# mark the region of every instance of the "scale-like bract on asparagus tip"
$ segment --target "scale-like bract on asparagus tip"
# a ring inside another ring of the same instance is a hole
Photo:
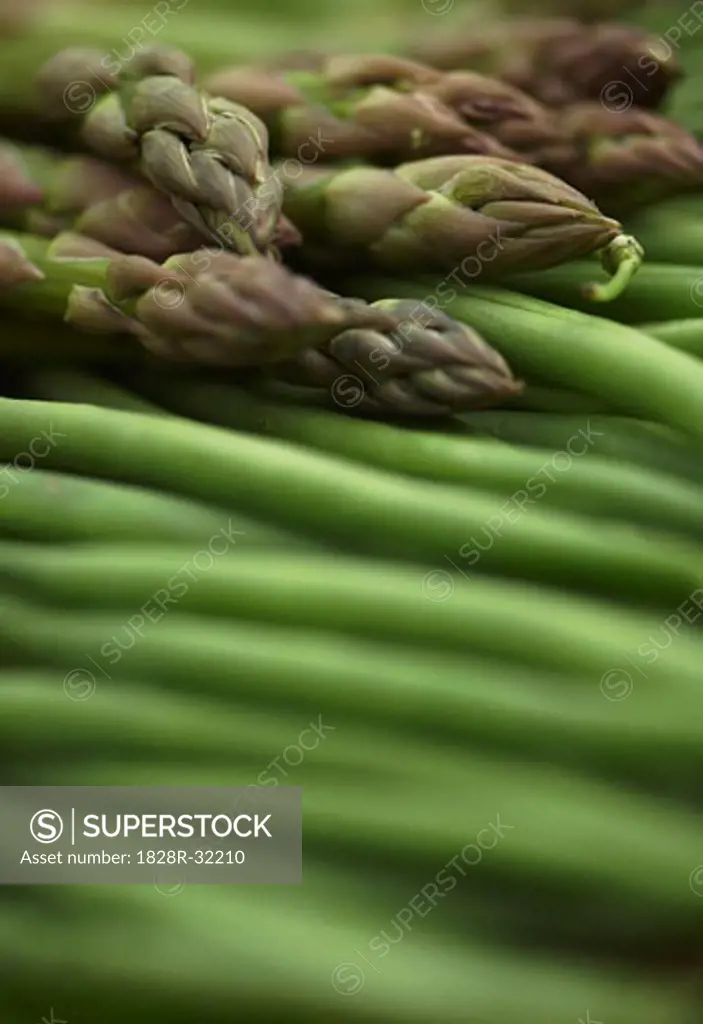
[[[206,85],[212,92],[248,106],[269,125],[276,149],[283,155],[300,157],[301,149],[315,141],[325,159],[366,159],[387,165],[419,157],[454,152],[493,154],[514,159],[518,156],[502,138],[494,123],[484,132],[485,117],[474,120],[469,113],[444,101],[435,86],[445,77],[432,68],[387,55],[370,55],[325,58],[314,72],[277,71],[259,67],[238,67],[215,74]]]
[[[144,48],[99,91],[109,90],[108,94],[75,111],[82,117],[82,139],[99,156],[130,166],[171,199],[177,213],[205,238],[215,237],[226,247],[243,254],[272,251],[281,216],[281,189],[271,185],[271,170],[268,158],[268,134],[265,124],[251,111],[224,98],[210,96],[193,85],[192,65],[185,54],[162,47]],[[41,77],[44,88],[55,93],[68,86],[66,80],[76,67],[79,54],[68,52],[45,67]]]
[[[119,77],[111,68],[113,63],[105,52],[92,47],[74,46],[61,51],[44,63],[37,75],[36,85],[43,111],[50,117],[59,120],[77,120],[90,110],[99,96],[117,87],[119,83]]]
[[[11,290],[17,286],[43,280],[44,276],[43,272],[28,259],[20,245],[10,241],[0,238],[0,291]]]
[[[695,137],[673,121],[646,110],[634,108],[619,112],[609,111],[599,104],[585,103],[565,108],[558,116],[562,141],[555,151],[545,150],[541,158],[543,165],[593,197],[606,208],[619,214],[642,204],[700,188],[703,181],[703,146]]]
[[[329,249],[331,259],[349,265],[364,259],[392,272],[442,270],[460,271],[471,260],[479,269],[471,274],[492,281],[509,272],[545,268],[600,252],[621,230],[619,222],[606,216],[580,192],[541,169],[498,158],[462,156],[445,156],[401,165],[391,172],[376,168],[357,167],[287,182],[284,198],[286,211],[307,238],[314,242],[313,259],[324,259]]]
[[[64,319],[68,323],[94,333],[119,334],[131,334],[138,333],[138,326],[134,320],[112,305],[106,295],[100,289],[74,285],[69,295]]]
[[[290,361],[271,367],[268,372],[274,380],[324,393],[329,401],[333,401],[335,383],[347,372],[353,374],[363,393],[354,411],[394,416],[435,417],[494,405],[521,391],[522,383],[515,380],[505,360],[472,328],[449,317],[422,301],[389,299],[376,302],[370,307],[393,317],[397,323],[391,328],[353,326],[341,331],[317,350],[305,350]],[[358,300],[340,299],[350,310],[359,305]]]

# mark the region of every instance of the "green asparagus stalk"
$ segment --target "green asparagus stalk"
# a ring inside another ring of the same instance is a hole
[[[648,111],[632,107],[626,110],[610,109],[604,104],[588,103],[565,108],[557,117],[562,143],[554,152],[543,154],[540,164],[590,197],[606,211],[619,217],[632,209],[675,194],[697,189],[703,185],[703,145],[687,131],[671,121]]]
[[[508,158],[556,143],[558,136],[552,115],[532,98],[505,84],[478,74],[461,73],[445,75],[425,65],[387,55],[357,55],[321,58],[317,69],[280,71],[252,66],[237,66],[214,75],[204,84],[209,92],[248,107],[269,126],[272,149],[283,156],[297,156],[310,164],[318,159],[357,158],[386,163],[397,163],[419,158],[460,153],[471,153]]]
[[[320,348],[302,351],[291,362],[274,364],[269,372],[274,392],[335,406],[349,412],[400,417],[438,417],[499,404],[522,392],[522,383],[515,380],[505,360],[470,327],[415,301],[389,299],[374,304],[399,320],[399,328],[390,334],[364,327],[342,331]]]
[[[147,46],[123,69],[102,84],[106,90],[80,119],[82,139],[92,151],[106,159],[136,168],[157,189],[169,196],[178,214],[206,237],[216,236],[237,253],[248,254],[268,251],[280,217],[281,188],[268,163],[268,135],[263,122],[244,107],[208,95],[193,86],[193,65],[183,53]],[[75,51],[62,51],[43,68],[39,84],[47,103],[58,109],[66,100],[66,92],[75,80],[77,65],[86,60],[84,51],[78,59]],[[96,51],[92,64],[98,68],[101,55]]]
[[[703,264],[703,200],[700,193],[677,196],[653,204],[635,212],[627,221],[628,228],[640,238],[649,258],[655,262],[694,266]]]
[[[286,180],[284,164],[284,210],[305,237],[307,258],[342,269],[370,262],[387,271],[449,270],[470,279],[495,280],[520,270],[546,268],[598,252],[613,279],[610,287],[590,291],[589,298],[609,299],[622,290],[642,259],[636,241],[622,235],[620,223],[605,216],[579,192],[540,169],[494,158],[457,156],[430,159],[402,165],[393,171],[361,166],[335,171],[314,168]]]
[[[657,109],[683,73],[674,48],[634,26],[607,22],[587,26],[574,18],[520,19],[500,23],[481,33],[473,26],[463,33],[454,22],[443,34],[425,36],[409,48],[410,56],[445,70],[471,68],[501,78],[551,107],[559,107],[582,101],[605,101],[624,92],[632,105]]]

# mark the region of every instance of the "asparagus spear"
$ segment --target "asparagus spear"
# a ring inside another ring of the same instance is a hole
[[[146,258],[120,254],[94,241],[67,232],[50,241],[26,234],[8,234],[0,238],[0,306],[68,322],[89,331],[108,334],[123,333],[138,339],[147,350],[171,360],[244,367],[293,358],[300,350],[321,345],[341,331],[359,327],[388,332],[397,328],[400,318],[382,304],[347,303],[272,260],[202,250],[174,257],[160,265]]]
[[[494,280],[522,270],[543,269],[599,252],[613,280],[606,290],[592,293],[591,298],[611,298],[622,290],[641,260],[641,251],[634,240],[622,235],[620,223],[603,215],[597,207],[576,190],[541,169],[493,158],[459,156],[438,158],[402,165],[394,171],[362,166],[336,171],[313,169],[284,182],[285,211],[305,237],[307,258],[341,268],[367,263],[392,271],[450,270],[454,274],[463,274],[464,285],[474,278]]]
[[[169,196],[178,214],[208,238],[214,234],[233,250],[245,254],[268,251],[280,217],[281,188],[268,163],[268,134],[262,122],[246,108],[225,100],[211,97],[193,87],[193,66],[183,53],[147,46],[112,79],[101,80],[106,91],[81,117],[81,137],[97,155],[136,168],[156,188]],[[63,51],[44,67],[39,86],[48,103],[58,109],[75,79],[77,59],[75,51]],[[100,55],[96,52],[93,63],[97,68]]]
[[[388,55],[321,57],[316,68],[307,70],[279,70],[239,65],[212,76],[206,83],[208,91],[248,107],[268,124],[274,150],[284,156],[297,156],[309,164],[319,158],[361,158],[376,162],[394,163],[436,155],[471,153],[508,157],[557,141],[556,128],[548,111],[531,98],[505,84],[480,75],[465,73],[447,75],[421,64]]]
[[[273,365],[269,371],[270,381],[294,386],[305,400],[335,405],[349,411],[399,417],[439,417],[498,404],[520,393],[524,385],[515,380],[505,360],[471,328],[420,302],[390,299],[375,304],[401,321],[399,327],[390,333],[371,328],[354,328],[340,332],[320,348],[302,351],[293,360]]]
[[[194,250],[202,245],[202,234],[179,215],[168,197],[130,171],[85,154],[67,155],[40,147],[4,142],[0,150],[0,169],[4,153],[16,168],[18,185],[13,187],[14,204],[3,208],[0,183],[0,220],[4,225],[49,237],[69,230],[100,241],[109,247],[126,253],[141,255],[160,262],[177,253]],[[271,244],[278,249],[300,243],[300,235],[284,217],[280,218]],[[224,245],[216,239],[219,249]]]
[[[554,153],[545,152],[540,162],[545,167],[591,197],[606,210],[619,216],[633,208],[688,190],[700,188],[703,183],[703,145],[683,128],[659,115],[634,107],[624,111],[609,110],[599,103],[574,105],[561,111],[558,120],[563,143]]]
[[[469,68],[495,75],[536,97],[548,106],[561,106],[584,100],[606,101],[616,92],[625,90],[631,104],[652,109],[658,108],[683,72],[673,48],[635,26],[606,22],[587,26],[574,18],[520,19],[501,23],[482,33],[472,28],[463,33],[453,24],[449,34],[425,37],[409,48],[411,56],[439,68],[448,70]]]
[[[411,84],[444,103],[470,125],[486,131],[507,146],[521,151],[556,141],[559,136],[553,113],[527,94],[496,78],[469,71],[443,72],[424,64],[384,54],[337,56],[317,61],[329,85],[338,89],[357,88],[372,84],[386,84],[402,89]]]

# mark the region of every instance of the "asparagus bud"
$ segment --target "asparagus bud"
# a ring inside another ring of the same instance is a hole
[[[287,213],[303,233],[311,256],[343,267],[370,260],[381,268],[395,272],[445,270],[464,275],[465,283],[472,279],[493,280],[524,270],[543,269],[595,253],[606,253],[621,236],[621,224],[605,215],[580,192],[541,169],[495,158],[454,156],[403,164],[393,172],[363,166],[334,172],[313,171],[290,182],[285,194]],[[627,259],[628,273],[620,279],[623,285],[638,261]],[[612,262],[620,263],[626,249],[618,242],[618,259]]]
[[[654,109],[660,106],[672,86],[682,75],[681,67],[672,47],[663,46],[661,40],[634,26],[607,22],[589,25],[570,18],[536,19],[505,20],[483,33],[471,25],[462,33],[454,24],[452,33],[423,39],[409,49],[417,59],[442,69],[471,69],[494,75],[527,92],[549,106],[561,106],[585,100],[606,101],[617,91],[626,93],[629,104]]]
[[[320,346],[342,330],[358,327],[389,332],[398,326],[398,317],[387,310],[362,303],[345,303],[306,278],[295,275],[284,266],[260,256],[238,257],[230,253],[201,250],[173,257],[160,265],[146,258],[118,253],[98,241],[68,232],[49,242],[33,235],[7,233],[0,241],[5,244],[0,263],[0,300],[4,306],[71,323],[91,332],[131,334],[148,350],[170,360],[234,367],[249,367],[292,358],[302,349]]]
[[[242,253],[266,252],[272,241],[280,215],[281,188],[268,163],[268,134],[261,120],[241,105],[209,96],[192,86],[193,69],[183,54],[146,47],[129,65],[129,72],[108,83],[110,90],[84,113],[81,135],[93,151],[107,159],[132,164],[159,190],[168,195],[179,214],[206,236],[216,235],[232,250]],[[73,70],[75,59],[70,53],[64,69],[60,54],[42,74],[43,89],[55,97],[66,87],[67,72]]]
[[[271,367],[270,373],[275,380],[315,390],[329,401],[358,412],[405,417],[437,417],[495,405],[521,392],[522,384],[514,379],[504,359],[471,328],[431,309],[427,304],[404,300],[385,300],[373,304],[375,308],[390,312],[401,321],[397,329],[389,333],[367,328],[354,328],[341,332],[319,349],[301,352],[294,360]],[[342,399],[349,391],[342,389],[338,394],[337,385],[350,377],[355,381],[353,404]]]
[[[673,122],[645,110],[634,108],[621,112],[609,111],[599,104],[580,104],[563,110],[558,119],[562,143],[554,153],[543,153],[541,164],[590,196],[605,209],[621,214],[631,208],[688,190],[700,188],[703,181],[703,147],[700,142]]]

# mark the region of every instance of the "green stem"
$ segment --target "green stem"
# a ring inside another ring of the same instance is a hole
[[[564,387],[589,394],[627,415],[659,421],[703,441],[703,366],[688,354],[679,352],[631,328],[503,289],[474,286],[442,305],[443,312],[474,327],[505,358],[519,379],[539,379],[551,386]],[[377,277],[347,281],[349,292],[373,299],[388,294],[411,298],[431,294],[446,283],[435,278],[424,278],[413,281]],[[569,280],[573,283],[580,271],[569,268]],[[642,286],[642,274],[636,281],[638,289]],[[616,301],[631,301],[629,296]]]
[[[607,273],[613,275],[606,284],[593,282],[583,286],[584,297],[595,302],[611,302],[625,291],[633,277],[641,266],[644,254],[644,250],[636,238],[623,235],[613,241],[604,252],[601,257],[603,266]]]
[[[505,287],[546,301],[629,324],[637,324],[646,320],[656,321],[697,318],[703,308],[703,266],[670,264],[649,262],[643,265],[625,293],[616,298],[605,308],[595,307],[582,293],[582,283],[585,275],[591,275],[593,264],[588,262],[575,262],[543,271],[517,274],[505,279]]]
[[[679,350],[684,351],[703,360],[703,317],[687,319],[675,320],[637,325],[637,329]]]
[[[0,533],[6,538],[57,544],[96,542],[132,543],[148,545],[169,539],[175,543],[207,544],[209,539],[228,530],[232,536],[236,535],[238,548],[276,546],[287,548],[295,542],[293,538],[223,510],[138,487],[53,472],[37,467],[31,472],[20,473],[14,464],[0,466],[0,494],[2,498]]]
[[[679,433],[661,434],[659,425],[622,417],[594,415],[589,417],[589,422],[598,435],[598,450],[600,455],[667,474],[674,474],[697,484],[703,484],[703,467],[700,456],[700,446]],[[548,448],[556,451],[561,450],[581,427],[583,415],[500,411],[487,411],[460,415],[456,418],[473,435],[492,438],[504,444]]]
[[[64,319],[67,305],[72,289],[75,285],[103,289],[106,284],[106,271],[110,264],[109,259],[92,257],[88,258],[64,257],[60,256],[61,235],[52,240],[24,233],[0,232],[0,242],[5,241],[18,245],[28,260],[44,274],[44,280],[25,284],[6,290],[0,289],[0,305],[32,314],[39,314],[52,318]]]
[[[596,530],[589,519],[537,505],[502,528],[499,541],[485,527],[501,519],[503,500],[477,490],[417,482],[357,466],[299,448],[168,417],[161,418],[82,405],[0,400],[0,457],[11,461],[44,431],[52,431],[58,442],[46,453],[46,467],[148,484],[241,512],[338,547],[441,568],[445,575],[475,566],[476,571],[541,582],[663,607],[676,607],[703,582],[703,561],[697,547],[616,522],[601,522]],[[422,582],[422,570],[418,570],[418,588]]]
[[[260,401],[233,387],[216,383],[204,384],[140,373],[139,384],[149,395],[178,413],[238,430],[268,434],[367,465],[436,482],[474,488],[509,500],[540,479],[540,472],[554,455],[550,450],[499,448],[489,441],[406,430],[380,423],[350,422],[340,415],[281,403]],[[703,506],[703,491],[669,475],[658,477],[630,466],[615,466],[608,460],[600,458],[598,431],[584,444],[590,433],[588,416],[583,416],[580,427],[567,440],[587,457],[573,460],[573,464],[538,500],[541,507],[563,509],[579,514],[633,523],[702,540],[703,528],[700,511]]]
[[[612,411],[612,407],[608,403],[582,393],[561,388],[550,388],[529,382],[522,393],[508,400],[504,404],[506,409],[536,412],[573,414],[577,413],[586,414],[596,413],[601,414]]]
[[[649,261],[682,265],[694,265],[703,264],[703,200],[698,196],[685,196],[649,205],[627,220],[627,228],[641,241]]]
[[[163,410],[132,393],[115,386],[106,379],[75,370],[43,366],[39,370],[32,373],[24,383],[23,393],[27,397],[70,402],[83,403],[151,415],[163,415]]]

